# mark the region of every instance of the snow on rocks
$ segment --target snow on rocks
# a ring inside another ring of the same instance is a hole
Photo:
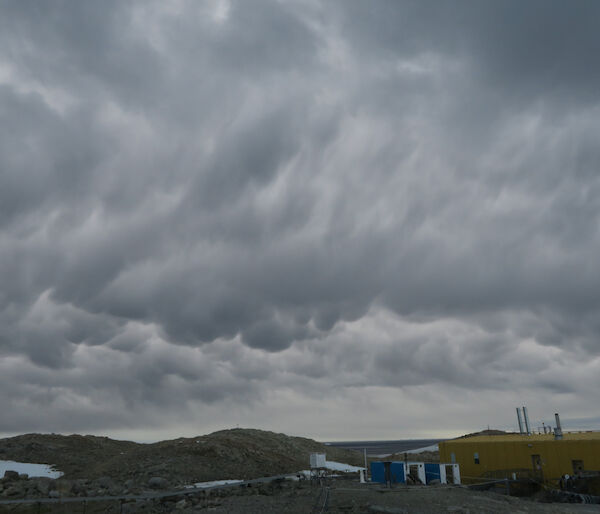
[[[326,461],[326,468],[331,470],[345,472],[358,472],[364,469],[364,467],[355,466],[338,462],[332,461]]]
[[[240,480],[215,480],[217,481],[200,482],[190,485],[184,487],[188,489],[195,488],[203,488],[201,489],[208,488],[223,485],[231,485],[243,482]]]
[[[228,480],[220,480],[205,482],[201,482],[185,486],[186,489],[200,488],[203,489],[224,485],[234,485],[243,482],[242,480],[232,479]],[[326,469],[342,472],[358,472],[364,468],[334,461],[326,461]],[[302,475],[308,478],[312,473],[308,470],[303,470],[295,474],[289,474],[288,478],[292,480],[297,480]]]
[[[358,472],[365,469],[364,467],[355,466],[347,464],[334,461],[326,461],[325,465],[325,469],[342,472],[350,473],[354,472]],[[303,475],[307,478],[311,476],[311,470],[303,470],[298,472],[298,476]]]
[[[430,452],[434,452],[439,451],[439,446],[438,444],[434,444],[429,446],[415,449],[408,451],[408,453],[417,453]]]
[[[51,466],[44,464],[27,463],[11,461],[0,460],[0,476],[4,476],[5,471],[14,471],[20,474],[26,474],[30,477],[46,477],[54,479],[58,478],[64,474],[62,472],[54,470]]]

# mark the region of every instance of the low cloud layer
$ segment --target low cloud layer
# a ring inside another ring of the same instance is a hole
[[[534,417],[549,420],[557,409],[578,428],[599,414],[589,409],[600,383],[600,111],[599,36],[593,22],[600,14],[597,2],[461,2],[447,6],[434,2],[214,1],[2,4],[0,12],[0,212],[0,401],[2,434],[35,431],[112,433],[142,440],[202,432],[240,424],[332,439],[449,435],[489,424],[512,429],[514,406],[527,402]],[[357,408],[379,423],[356,421]]]

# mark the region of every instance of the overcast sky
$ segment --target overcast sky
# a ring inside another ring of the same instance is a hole
[[[33,432],[90,433],[142,440],[190,436],[239,425],[329,440],[453,436],[487,427],[516,428],[515,406],[527,405],[535,427],[561,412],[564,428],[600,428],[600,71],[600,1],[273,0],[38,2],[8,0],[0,8],[0,435]]]

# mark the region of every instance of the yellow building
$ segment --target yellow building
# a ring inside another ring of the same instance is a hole
[[[600,432],[581,432],[573,433],[565,432],[562,439],[555,439],[554,434],[537,434],[533,435],[515,434],[476,436],[450,440],[439,443],[440,455],[440,462],[456,463],[460,464],[461,476],[464,483],[474,482],[486,478],[512,478],[513,472],[518,478],[531,477],[546,482],[557,482],[563,474],[575,475],[591,471],[600,471]]]

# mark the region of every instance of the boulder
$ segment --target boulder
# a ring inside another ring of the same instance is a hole
[[[161,477],[151,477],[148,482],[148,487],[152,488],[153,489],[165,489],[169,487],[169,482],[165,479]]]
[[[19,480],[19,473],[15,471],[10,470],[6,470],[4,474],[4,480],[7,481],[14,481]]]
[[[70,493],[77,496],[86,496],[87,494],[86,481],[81,479],[79,479],[72,482]]]
[[[73,485],[71,480],[61,478],[54,481],[54,487],[51,487],[51,489],[55,489],[59,492],[60,496],[69,496],[71,493],[72,485]]]
[[[47,480],[38,479],[35,483],[36,488],[39,493],[45,496],[49,494],[50,488],[50,482],[51,481]]]
[[[24,497],[25,495],[25,491],[23,487],[19,484],[14,482],[8,488],[3,491],[3,495],[11,498],[18,497]]]
[[[51,490],[50,492],[49,490],[48,496],[49,498],[53,498],[55,499],[60,497],[60,493],[56,490]]]
[[[92,482],[92,487],[96,490],[101,494],[117,495],[121,492],[121,488],[112,478],[107,476],[104,476],[97,479]]]
[[[103,476],[93,481],[93,486],[102,489],[109,489],[114,488],[115,484],[111,477],[105,476]]]

